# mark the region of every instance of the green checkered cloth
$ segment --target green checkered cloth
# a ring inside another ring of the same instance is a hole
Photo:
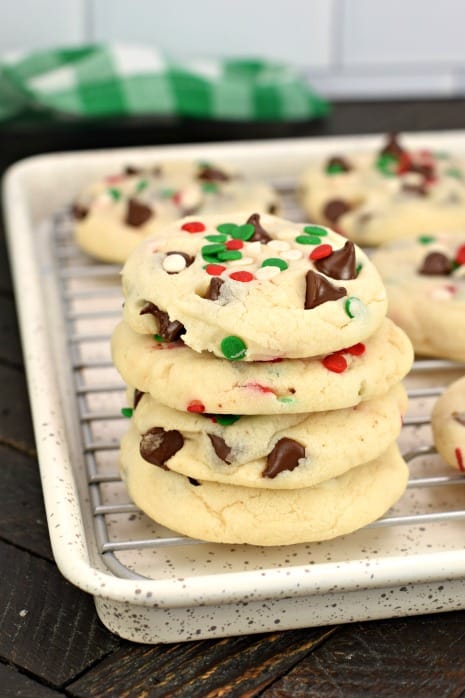
[[[81,117],[99,117],[141,115],[183,116],[202,119],[299,121],[323,117],[329,113],[328,103],[313,92],[305,80],[290,67],[260,60],[188,61],[184,62],[168,60],[153,48],[142,46],[95,45],[8,55],[0,61],[0,120],[10,119],[21,114],[69,114]]]

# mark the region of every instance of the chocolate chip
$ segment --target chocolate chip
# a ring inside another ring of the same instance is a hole
[[[260,216],[258,213],[254,213],[247,219],[246,224],[251,224],[254,228],[254,232],[252,236],[249,240],[250,242],[257,241],[265,244],[271,240],[271,237],[262,226],[260,220]]]
[[[267,212],[270,214],[276,214],[278,209],[278,208],[277,204],[273,203],[273,204],[268,205]]]
[[[169,471],[169,469],[165,464],[171,457],[183,447],[184,440],[180,432],[176,430],[165,431],[162,427],[154,427],[142,435],[139,448],[141,457],[148,462]]]
[[[312,270],[309,270],[306,275],[306,292],[304,309],[312,309],[326,302],[339,299],[340,298],[347,295],[347,290],[342,287],[335,287],[331,282],[321,275],[316,273]]]
[[[329,159],[326,164],[326,170],[337,172],[348,172],[353,169],[349,162],[344,158],[340,156],[334,156]]]
[[[89,210],[88,208],[81,205],[77,203],[74,203],[71,208],[71,213],[75,220],[82,220],[88,216]]]
[[[277,442],[267,458],[267,464],[262,473],[262,477],[274,478],[280,473],[287,470],[292,472],[299,464],[299,459],[305,458],[305,448],[300,444],[294,440],[284,437]]]
[[[218,277],[213,277],[211,280],[204,299],[215,301],[219,298],[221,288],[224,283],[224,280]]]
[[[387,137],[387,142],[385,146],[381,149],[380,154],[383,155],[390,155],[396,158],[400,158],[405,151],[400,144],[398,140],[398,133],[390,133]]]
[[[143,169],[130,165],[129,165],[124,168],[124,174],[128,176],[137,175],[141,174],[142,170]]]
[[[340,217],[352,209],[352,206],[345,201],[341,199],[331,199],[325,206],[323,210],[323,214],[327,220],[333,223],[337,223]]]
[[[232,178],[230,176],[218,168],[206,164],[204,165],[200,165],[200,168],[197,177],[199,180],[209,182],[223,182],[228,181]]]
[[[453,412],[452,415],[453,419],[457,422],[463,426],[465,426],[465,412]]]
[[[201,483],[197,480],[195,478],[189,477],[188,476],[188,480],[190,484],[196,487],[201,485]]]
[[[434,251],[427,254],[423,261],[422,266],[419,268],[418,273],[424,275],[449,275],[452,270],[452,262],[443,252]]]
[[[154,211],[148,206],[137,200],[138,199],[131,198],[128,202],[125,219],[126,224],[132,227],[140,227],[150,219],[154,215]]]
[[[222,437],[212,434],[207,434],[212,444],[214,450],[216,454],[220,459],[229,464],[231,462],[230,457],[231,449],[226,443]]]
[[[142,397],[145,393],[144,392],[137,389],[135,389],[134,392],[133,404],[133,408],[136,409]]]
[[[425,187],[424,183],[420,184],[410,184],[405,182],[402,184],[401,191],[405,193],[416,196],[420,196],[422,197],[427,196],[428,192],[427,188]]]
[[[351,241],[347,241],[343,248],[334,251],[327,257],[315,261],[314,263],[318,270],[324,274],[338,280],[344,280],[355,279],[357,275],[356,266],[356,258],[354,245]]]
[[[158,326],[158,334],[165,340],[171,342],[178,340],[181,335],[185,333],[185,328],[178,320],[170,321],[168,313],[159,309],[156,305],[151,302],[146,302],[139,314],[141,315],[150,314],[157,320]]]

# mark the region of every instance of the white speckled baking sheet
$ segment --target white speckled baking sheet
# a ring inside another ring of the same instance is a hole
[[[395,508],[378,524],[332,542],[274,548],[221,545],[185,540],[150,521],[131,504],[117,474],[117,441],[127,425],[118,410],[125,404],[124,387],[110,362],[108,337],[122,309],[117,268],[95,264],[75,249],[64,208],[87,181],[127,165],[171,158],[199,158],[227,162],[288,187],[309,160],[326,154],[376,147],[382,137],[372,136],[306,140],[157,147],[38,156],[14,165],[5,178],[4,198],[8,237],[50,535],[57,564],[66,578],[94,596],[98,612],[106,626],[123,637],[142,642],[167,642],[465,608],[465,479],[441,463],[439,456],[426,453],[410,460],[412,485]],[[404,452],[430,447],[429,412],[439,389],[463,373],[463,367],[433,364],[420,364],[407,381],[415,392],[400,442]],[[465,153],[465,132],[405,135],[405,143]]]

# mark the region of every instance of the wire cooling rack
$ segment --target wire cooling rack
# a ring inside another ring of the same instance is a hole
[[[180,547],[206,545],[200,541],[175,534],[147,520],[129,499],[118,472],[118,456],[119,440],[128,425],[120,410],[126,404],[125,388],[110,359],[110,333],[121,316],[122,299],[118,266],[96,264],[77,249],[72,239],[72,223],[68,211],[62,211],[53,218],[51,236],[51,256],[57,292],[60,298],[76,401],[75,412],[84,460],[97,549],[108,569],[118,577],[129,579],[151,578],[150,564],[143,566],[143,575],[130,560],[125,562],[124,553],[134,551],[156,551],[162,549],[166,552]],[[465,371],[465,366],[447,361],[423,360],[416,362],[407,380],[410,407],[404,422],[400,441],[405,460],[409,463],[411,475],[402,504],[365,528],[421,527],[465,519],[465,511],[457,494],[465,483],[465,477],[442,464],[432,445],[430,427],[430,412],[435,400],[447,384]],[[281,183],[280,189],[288,203],[287,216],[298,220],[298,213],[292,207],[292,187]],[[452,497],[436,495],[441,490],[454,493]]]

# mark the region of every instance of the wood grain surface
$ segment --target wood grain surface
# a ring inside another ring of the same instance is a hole
[[[193,642],[151,646],[134,644],[114,636],[98,621],[92,598],[68,583],[55,567],[48,537],[12,291],[4,240],[0,238],[0,683],[0,698],[52,698],[59,695],[78,698],[234,697],[294,698],[371,697],[432,698],[465,697],[465,611],[427,616]],[[117,124],[105,131],[101,125],[86,132],[61,125],[55,131],[43,125],[34,132],[23,123],[0,133],[0,143],[5,146],[0,159],[3,164],[29,152],[84,147],[90,143],[111,146],[156,142],[178,142],[222,138],[345,133],[465,127],[465,113],[462,101],[433,102],[339,105],[328,123],[282,131],[264,128],[227,130],[223,124],[206,132],[205,125],[171,125],[172,132],[157,130],[148,119],[138,132],[133,125]],[[24,138],[12,140],[10,135],[22,133]]]

